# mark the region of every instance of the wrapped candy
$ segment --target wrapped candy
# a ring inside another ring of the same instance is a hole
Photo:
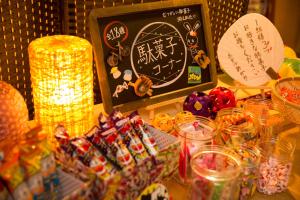
[[[158,152],[158,147],[154,139],[146,125],[142,119],[138,114],[136,110],[135,112],[131,113],[130,117],[130,121],[131,121],[136,132],[139,137],[143,143],[145,147],[150,155],[155,156]]]
[[[72,140],[71,144],[74,148],[74,156],[80,160],[81,160],[83,164],[92,168],[95,170],[96,174],[104,179],[108,179],[109,178],[114,174],[116,173],[116,170],[111,163],[107,162],[106,158],[96,149],[94,147],[89,141],[84,138],[76,138]]]
[[[205,93],[201,92],[194,92],[188,96],[187,97],[184,102],[183,106],[183,110],[191,112],[194,115],[209,117],[210,116],[211,102],[210,98]]]
[[[9,160],[6,161],[0,168],[0,175],[1,179],[6,183],[4,184],[8,187],[8,191],[10,192],[14,199],[23,200],[33,200],[33,197],[29,188],[25,180],[25,176],[23,170],[19,164],[19,154],[18,152],[14,152],[9,156]]]
[[[106,132],[101,132],[101,135],[104,139],[109,148],[109,149],[112,153],[113,158],[112,159],[116,160],[117,164],[121,167],[134,166],[135,164],[134,160],[128,149],[126,147],[122,139],[118,134],[116,129],[115,128],[111,128],[111,129],[104,131]]]
[[[41,199],[45,198],[44,195],[44,190],[45,192],[43,177],[41,171],[41,158],[40,156],[41,150],[35,146],[27,145],[22,147],[21,150],[21,156],[20,163],[23,168],[25,172],[25,176],[27,181],[27,184],[32,194],[34,200],[37,199]]]
[[[136,134],[133,128],[130,123],[128,118],[126,118],[116,122],[116,127],[121,136],[122,136],[124,143],[127,147],[135,160],[138,164],[148,157],[150,157],[149,156],[144,147],[144,146],[139,138]]]
[[[236,100],[233,92],[230,90],[224,87],[217,87],[213,89],[212,89],[209,94],[209,98],[211,99],[212,105],[212,111],[214,114],[215,115],[217,111],[222,110],[220,109],[234,107],[236,106]]]
[[[96,126],[95,126],[86,134],[86,138],[96,147],[100,150],[103,155],[118,168],[120,168],[122,167],[118,164],[116,156],[114,155],[112,151],[109,147],[107,143],[106,143],[104,139],[101,135],[101,133],[100,129]]]

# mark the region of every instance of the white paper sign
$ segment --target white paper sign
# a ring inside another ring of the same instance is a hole
[[[237,20],[224,34],[219,43],[217,52],[219,61],[222,68],[234,79],[247,86],[258,86],[264,84],[271,79],[271,72],[278,72],[281,64],[284,58],[284,47],[282,39],[279,33],[275,27],[267,18],[262,15],[253,13],[244,16]]]

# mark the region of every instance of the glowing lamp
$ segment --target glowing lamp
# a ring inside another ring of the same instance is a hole
[[[91,44],[86,40],[75,36],[59,35],[39,38],[31,42],[28,49],[29,53],[31,79],[32,84],[35,114],[35,119],[43,125],[43,130],[50,134],[51,138],[53,138],[54,127],[58,124],[64,124],[71,136],[76,136],[81,135],[90,129],[93,125],[93,107],[94,103],[93,96],[93,74],[92,63],[93,57]]]

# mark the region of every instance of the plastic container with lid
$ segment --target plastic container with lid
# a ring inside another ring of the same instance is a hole
[[[178,135],[181,142],[181,148],[179,162],[179,177],[183,183],[189,183],[191,180],[191,173],[190,160],[193,155],[197,152],[199,148],[205,145],[208,145],[213,143],[214,136],[216,135],[216,126],[214,122],[210,119],[201,116],[197,116],[192,120],[188,120],[182,123],[176,124],[176,130]]]
[[[231,200],[238,199],[239,193],[239,177],[241,170],[241,163],[238,155],[233,151],[227,147],[221,146],[208,145],[200,148],[198,152],[193,156],[191,161],[192,175],[192,183],[191,200],[204,200],[214,199]]]
[[[258,174],[258,170],[260,162],[261,156],[259,149],[256,147],[239,146],[241,147],[234,149],[238,156],[241,161],[241,167],[242,167],[240,179],[240,190],[239,199],[242,200],[250,199],[253,195],[255,192],[257,184]]]
[[[260,164],[259,168],[259,172],[258,183],[257,188],[259,192],[270,195],[281,192],[287,189],[288,183],[292,168],[292,164],[294,156],[293,156],[295,148],[295,141],[291,139],[283,138],[273,138],[272,140],[261,143],[260,146],[261,155],[262,155]]]
[[[219,111],[217,115],[216,122],[218,126],[218,135],[219,141],[227,146],[232,147],[239,147],[240,145],[249,146],[256,146],[259,136],[259,124],[257,120],[252,113],[239,108],[226,108]]]

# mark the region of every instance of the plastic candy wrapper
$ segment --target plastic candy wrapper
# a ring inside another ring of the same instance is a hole
[[[122,138],[118,134],[116,129],[115,128],[111,128],[111,129],[105,131],[101,133],[101,136],[105,138],[104,139],[109,148],[112,153],[113,157],[112,159],[115,159],[117,163],[120,167],[134,166],[135,164],[135,162],[132,156],[126,146],[123,142]]]
[[[133,128],[130,123],[128,118],[125,118],[116,122],[116,127],[119,133],[122,137],[125,144],[129,150],[135,160],[138,164],[148,157],[149,157],[149,155],[146,151],[144,147],[144,146],[139,138],[136,134]]]
[[[112,150],[101,135],[101,132],[99,128],[95,126],[86,134],[86,138],[96,147],[100,150],[103,155],[119,169],[122,167],[118,164],[118,163],[116,155],[115,156]]]
[[[73,151],[71,144],[71,140],[67,132],[67,131],[64,126],[60,125],[58,125],[55,130],[55,138],[58,143],[60,147],[64,152],[70,155],[71,155]]]
[[[41,199],[45,198],[44,195],[45,190],[44,185],[43,176],[41,172],[41,160],[40,153],[41,155],[41,150],[35,146],[31,145],[25,145],[27,146],[22,146],[20,150],[21,155],[20,159],[20,163],[24,170],[27,184],[32,194],[34,200],[35,199]]]
[[[158,152],[158,148],[155,140],[151,134],[149,130],[146,126],[142,118],[138,115],[137,110],[130,115],[130,120],[137,134],[143,143],[145,147],[150,155],[155,156]]]
[[[29,188],[25,180],[25,176],[22,168],[20,167],[18,159],[19,159],[19,153],[15,152],[10,155],[8,160],[3,164],[0,167],[0,176],[1,178],[4,182],[13,198],[19,200],[33,200],[33,197]]]
[[[108,179],[109,178],[114,174],[116,173],[116,170],[114,166],[110,163],[107,160],[87,139],[83,138],[74,138],[71,143],[74,149],[73,156],[78,159],[82,161],[82,163],[90,167],[95,170],[96,174],[104,179]]]

